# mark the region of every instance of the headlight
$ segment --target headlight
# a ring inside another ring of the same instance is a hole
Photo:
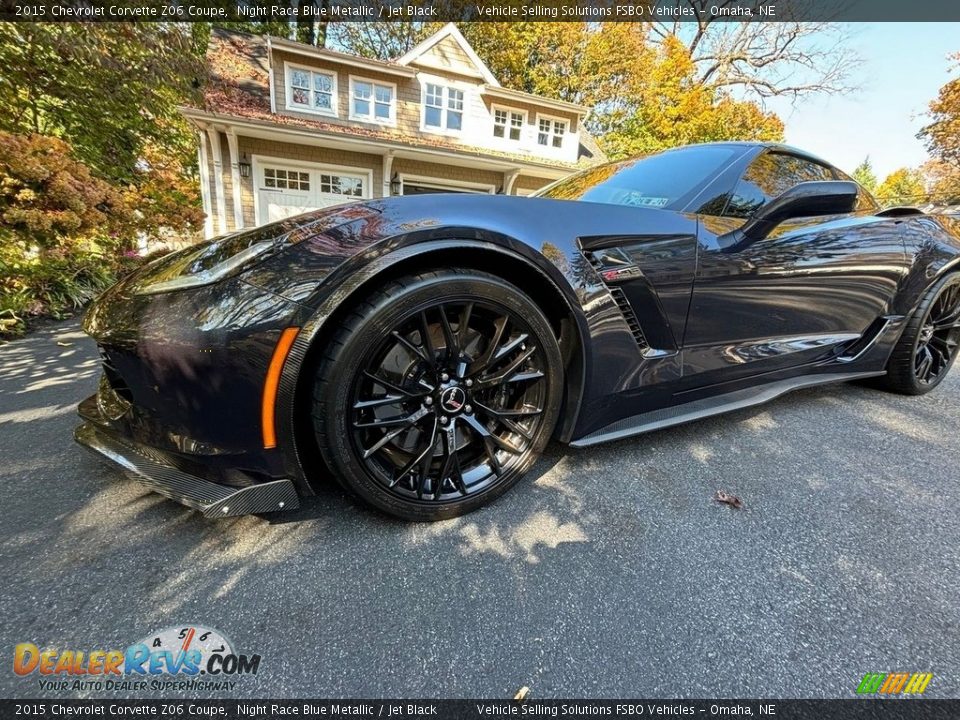
[[[176,252],[146,266],[144,276],[136,283],[135,290],[138,294],[154,294],[210,284],[228,277],[253,262],[286,246],[281,238],[262,240],[255,237],[251,243],[244,236],[250,233],[241,233],[211,241]]]
[[[335,227],[355,220],[377,214],[377,210],[358,203],[320,211],[284,220],[250,230],[244,230],[201,243],[167,255],[146,265],[137,273],[132,286],[137,294],[155,294],[212,284],[244,270],[256,262],[261,261],[307,238]]]

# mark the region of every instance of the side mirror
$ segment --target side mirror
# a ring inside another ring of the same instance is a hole
[[[858,193],[858,185],[850,181],[812,181],[797,184],[758,210],[755,214],[740,230],[741,235],[755,241],[767,237],[777,225],[792,218],[852,213],[856,205]]]

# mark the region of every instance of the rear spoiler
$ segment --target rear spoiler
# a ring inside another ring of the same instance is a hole
[[[899,206],[897,207],[887,208],[875,214],[880,217],[897,217],[921,215],[927,214],[918,208],[912,207]]]

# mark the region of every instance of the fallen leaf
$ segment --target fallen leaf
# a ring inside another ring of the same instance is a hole
[[[530,690],[530,688],[526,686],[522,686],[516,694],[513,699],[521,702],[525,701]]]
[[[743,506],[743,502],[738,496],[730,494],[722,490],[717,490],[713,498],[719,503],[725,504],[729,505],[735,509],[741,509]]]
[[[73,345],[73,343],[61,341],[57,341],[57,345],[63,347],[69,347]]]

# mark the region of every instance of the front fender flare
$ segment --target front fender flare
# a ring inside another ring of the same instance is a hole
[[[301,445],[297,440],[297,395],[303,391],[302,376],[310,349],[323,334],[338,311],[362,294],[377,277],[399,264],[420,257],[451,249],[500,254],[526,264],[540,274],[564,300],[578,337],[579,362],[571,366],[579,368],[577,377],[567,377],[565,410],[558,426],[560,441],[568,441],[580,412],[587,366],[589,332],[586,319],[577,301],[573,289],[557,270],[550,266],[562,280],[558,282],[546,268],[513,249],[491,241],[448,238],[414,243],[376,257],[352,273],[346,280],[315,307],[303,323],[286,359],[281,373],[276,411],[278,446],[284,449],[286,471],[310,483]],[[550,265],[544,257],[543,264]]]

